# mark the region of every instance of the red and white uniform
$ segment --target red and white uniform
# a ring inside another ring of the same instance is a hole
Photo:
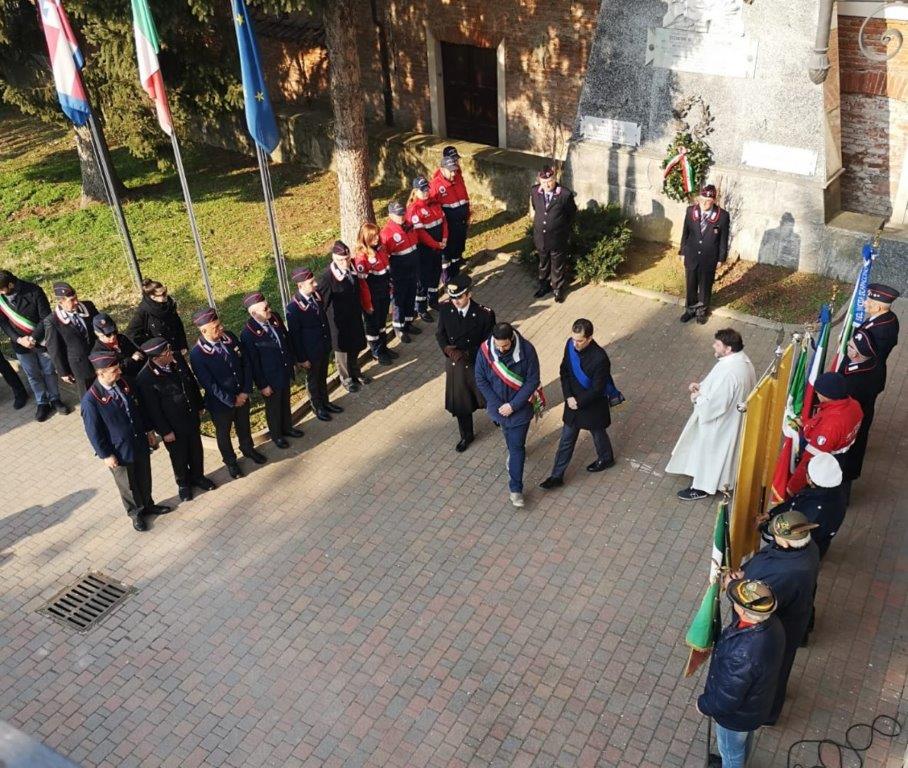
[[[820,453],[826,453],[837,455],[845,453],[855,441],[863,416],[860,404],[851,397],[821,402],[815,415],[804,424],[802,433],[806,443],[799,462],[787,488],[790,497],[805,488],[807,484],[807,465],[813,456]]]
[[[448,237],[448,224],[440,204],[431,198],[424,200],[417,199],[406,208],[406,219],[416,232],[420,243],[434,250],[442,250],[442,241],[446,241]],[[435,238],[430,232],[440,226],[441,240]]]
[[[417,247],[419,241],[417,232],[411,226],[398,224],[392,220],[388,220],[380,232],[381,245],[385,248],[390,262],[397,256],[416,255]]]
[[[367,253],[356,252],[353,263],[358,279],[359,294],[363,309],[368,313],[374,312],[374,303],[369,278],[373,278],[372,283],[387,283],[390,279],[390,261],[384,245],[380,243],[378,247]]]
[[[430,199],[437,203],[448,212],[463,208],[463,216],[464,220],[469,217],[470,207],[470,200],[463,177],[462,173],[459,169],[455,172],[454,179],[450,181],[444,177],[439,167],[431,179],[429,191]]]

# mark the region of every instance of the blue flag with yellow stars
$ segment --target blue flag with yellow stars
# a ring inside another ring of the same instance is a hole
[[[249,132],[257,144],[269,154],[276,148],[279,142],[279,133],[262,71],[261,58],[253,26],[244,0],[231,0],[234,22],[239,50],[247,125]]]

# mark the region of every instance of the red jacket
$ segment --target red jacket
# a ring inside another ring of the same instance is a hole
[[[439,204],[444,208],[457,208],[463,206],[467,206],[467,218],[469,215],[470,201],[461,170],[456,171],[454,179],[450,181],[443,176],[441,169],[437,169],[430,182],[430,199]]]
[[[807,466],[812,456],[820,453],[841,454],[848,450],[856,438],[863,416],[861,407],[857,401],[850,397],[844,399],[821,402],[815,415],[804,424],[802,433],[806,443],[799,462],[787,488],[789,496],[793,495],[804,489],[807,484]]]
[[[381,243],[388,255],[389,262],[392,262],[394,257],[412,254],[416,253],[418,238],[416,231],[409,224],[400,225],[389,219],[380,232]]]
[[[443,245],[433,237],[425,230],[432,229],[440,224],[442,228],[442,240],[446,241],[448,237],[448,224],[440,204],[430,197],[426,200],[416,200],[406,208],[406,218],[416,232],[421,243],[435,250],[441,250]]]
[[[390,270],[390,262],[384,244],[380,244],[374,251],[374,255],[358,252],[354,256],[354,266],[358,279],[358,285],[360,298],[364,311],[371,314],[374,309],[371,291],[367,278],[371,275],[379,276],[388,274]]]

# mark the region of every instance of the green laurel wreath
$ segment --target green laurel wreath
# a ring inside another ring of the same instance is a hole
[[[670,198],[679,202],[689,203],[691,195],[696,194],[699,185],[703,183],[713,162],[711,149],[705,141],[695,138],[688,132],[679,132],[667,148],[667,154],[661,164],[664,174],[667,167],[674,164],[663,178],[663,191]],[[684,162],[676,162],[683,151],[690,173],[689,184],[685,184]]]

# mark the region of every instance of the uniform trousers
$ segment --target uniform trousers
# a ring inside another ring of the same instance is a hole
[[[581,428],[565,423],[564,422],[552,472],[553,477],[562,478],[565,471],[571,460]],[[614,459],[612,446],[606,428],[601,427],[588,430],[591,434],[597,454],[597,459],[603,463]]]
[[[175,479],[178,487],[187,487],[204,477],[203,450],[200,432],[197,427],[192,432],[184,433],[174,433],[176,438],[173,442],[164,444],[169,456]]]
[[[373,309],[371,314],[363,312],[363,319],[366,338],[373,357],[377,357],[380,350],[384,348],[386,343],[384,330],[388,315],[391,302],[390,289],[390,282],[386,276],[369,276],[368,283],[372,299]]]
[[[345,352],[335,351],[335,362],[342,382],[350,383],[351,381],[361,379],[362,375],[359,363],[359,352]]]
[[[48,405],[60,399],[58,380],[52,360],[46,351],[37,349],[27,353],[16,353],[16,356],[34,394],[37,404]]]
[[[459,428],[459,432],[462,439],[470,439],[474,437],[474,426],[472,414],[467,414],[465,415],[458,415],[456,416]]]
[[[319,358],[310,361],[310,366],[306,371],[306,386],[308,391],[311,405],[322,408],[328,403],[327,378],[329,363],[329,353],[326,353]]]
[[[282,389],[274,389],[271,395],[264,398],[266,422],[272,439],[287,435],[293,427],[291,411],[291,390],[289,385]]]
[[[457,208],[445,208],[444,211],[448,225],[448,241],[442,255],[443,282],[446,283],[458,275],[464,263],[463,255],[466,243],[468,226],[467,219],[468,206],[461,206]]]
[[[25,397],[27,393],[23,384],[20,378],[1,351],[0,354],[0,373],[15,395],[21,397]]]
[[[217,444],[225,464],[234,464],[238,460],[232,444],[231,435],[232,428],[235,428],[239,443],[240,449],[243,454],[248,454],[254,450],[254,446],[251,433],[250,416],[250,405],[248,401],[242,406],[237,406],[227,409],[220,409],[210,412],[212,420],[215,426]]]
[[[417,290],[419,261],[416,252],[403,256],[393,256],[391,262],[391,268],[393,291],[392,323],[395,328],[400,329],[415,319],[415,310]]]
[[[560,250],[540,250],[538,254],[539,264],[538,277],[541,285],[549,284],[556,293],[561,292],[566,282],[568,259],[566,254]]]
[[[150,457],[147,451],[147,446],[136,445],[137,456],[134,462],[113,467],[111,471],[125,509],[128,515],[132,517],[149,512],[154,503],[152,496],[152,479]]]
[[[695,265],[690,267],[685,266],[686,290],[686,306],[690,309],[700,309],[705,310],[709,308],[711,299],[712,289],[715,277],[716,266]]]

